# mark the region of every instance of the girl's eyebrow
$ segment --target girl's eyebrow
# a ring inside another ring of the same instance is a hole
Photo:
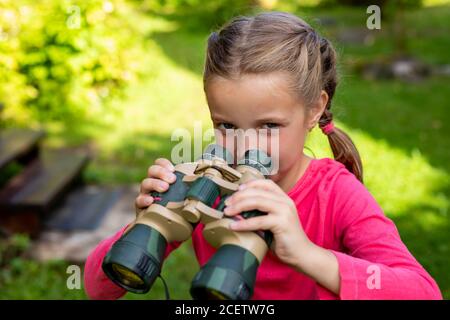
[[[289,122],[289,120],[284,117],[274,116],[267,116],[262,118],[256,119],[255,118],[254,123],[257,124],[272,123],[285,124]],[[213,122],[221,122],[226,123],[233,124],[233,121],[221,116],[212,116],[211,118]]]
[[[271,123],[269,122],[278,123],[283,123],[287,121],[288,120],[284,117],[276,116],[266,116],[268,117],[263,117],[255,120],[255,122],[260,123]]]
[[[269,117],[264,117],[257,119],[255,119],[255,123],[276,123],[283,124],[289,121],[290,120],[285,117],[275,116],[267,116]]]
[[[227,122],[231,120],[227,120],[228,117],[220,115],[211,115],[211,119],[214,121],[218,121]]]

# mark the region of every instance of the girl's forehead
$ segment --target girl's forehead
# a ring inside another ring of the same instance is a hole
[[[257,91],[262,88],[274,92],[280,90],[285,90],[289,89],[290,79],[288,74],[284,72],[273,72],[269,73],[243,74],[238,76],[230,77],[215,76],[211,78],[208,82],[208,88],[212,87],[214,90],[218,88],[222,90],[234,91],[238,88],[243,87],[247,90],[252,91]]]
[[[209,82],[206,91],[207,98],[210,109],[212,113],[226,114],[237,111],[254,113],[255,117],[259,113],[287,113],[292,112],[294,108],[299,108],[299,100],[290,87],[289,80],[285,74],[281,73],[268,73],[264,74],[254,74],[244,75],[234,79],[229,79],[221,77],[216,77]]]

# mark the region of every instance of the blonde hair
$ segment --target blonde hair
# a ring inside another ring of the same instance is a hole
[[[310,26],[306,22],[294,15],[282,12],[268,12],[249,17],[236,17],[222,27],[219,31],[211,33],[208,39],[203,81],[205,90],[209,81],[215,76],[219,76],[229,79],[235,78],[242,74],[261,74],[275,72],[285,72],[289,74],[291,88],[308,107],[318,102],[322,89],[327,92],[329,99],[325,109],[319,121],[319,127],[324,128],[334,119],[331,110],[331,103],[338,80],[336,68],[336,53],[330,42],[321,36]],[[347,134],[339,128],[335,128],[327,135],[335,159],[340,162],[362,182],[363,178],[361,159],[355,145]]]

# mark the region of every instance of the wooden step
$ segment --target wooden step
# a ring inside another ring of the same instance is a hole
[[[62,231],[85,230],[95,230],[101,224],[102,220],[107,213],[116,203],[123,193],[123,188],[107,186],[89,185],[83,185],[72,190],[60,205],[53,210],[44,221],[44,227],[47,229]]]
[[[105,186],[94,186],[102,190],[120,190],[120,195],[98,224],[95,229],[90,230],[84,229],[72,229],[64,230],[44,227],[37,240],[32,242],[31,246],[27,252],[28,257],[42,261],[51,260],[67,260],[76,263],[81,263],[85,261],[88,255],[98,244],[101,241],[132,221],[135,217],[134,202],[136,196],[139,192],[139,185],[135,184],[111,187],[113,189],[105,189]],[[69,205],[70,199],[77,197],[76,191],[70,193],[61,206]],[[78,208],[75,210],[85,210],[85,208]],[[92,206],[91,201],[87,200],[91,203],[87,206]],[[94,209],[98,212],[102,209]]]
[[[7,166],[10,163],[14,161],[25,162],[37,156],[38,152],[38,143],[44,135],[44,131],[40,130],[18,129],[5,129],[0,131],[0,170]]]
[[[70,188],[80,177],[82,171],[88,162],[88,158],[85,152],[63,149],[57,150],[42,150],[40,157],[31,162],[21,173],[10,180],[0,192],[0,224],[10,231],[15,232],[23,232],[34,234],[39,231],[41,224],[42,217],[49,213],[51,209],[59,203]]]

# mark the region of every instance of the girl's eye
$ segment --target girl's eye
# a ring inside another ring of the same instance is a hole
[[[235,126],[229,123],[220,123],[217,125],[219,129],[227,130],[236,128],[234,127]]]
[[[264,123],[266,124],[262,125],[262,128],[265,129],[272,129],[277,128],[280,126],[276,123]]]

